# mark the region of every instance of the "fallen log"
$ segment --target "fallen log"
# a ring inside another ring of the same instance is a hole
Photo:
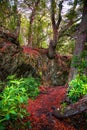
[[[53,113],[51,114],[57,118],[61,119],[73,116],[81,113],[87,111],[87,95],[85,96],[77,102],[71,105],[70,105],[63,109],[59,109],[59,108],[53,110],[55,111],[51,112]]]

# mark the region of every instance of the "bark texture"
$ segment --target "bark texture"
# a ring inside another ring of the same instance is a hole
[[[62,9],[62,6],[63,0],[61,1],[60,2],[58,6],[59,6],[58,20],[56,22],[55,14],[56,16],[55,11],[56,6],[55,8],[56,4],[55,0],[53,0],[55,1],[51,0],[51,18],[53,33],[53,38],[54,39],[50,40],[48,51],[48,57],[51,59],[53,59],[55,55],[55,51],[58,40],[58,32],[59,34],[58,30],[62,19],[61,13]]]
[[[77,35],[75,47],[73,55],[73,57],[77,57],[80,61],[81,57],[81,55],[85,48],[85,44],[87,41],[87,1],[85,0],[84,1],[83,12],[82,16],[82,20],[78,30],[77,29],[77,34],[75,35]],[[75,65],[75,62],[72,58],[71,68],[69,76],[69,83],[72,79],[76,78],[75,77],[78,73],[78,68],[73,66],[74,63]]]
[[[29,45],[27,46],[32,47],[33,38],[32,33],[32,26],[35,18],[36,12],[40,2],[40,0],[37,0],[34,5],[33,10],[32,8],[32,12],[30,16],[29,29],[28,44]]]
[[[60,110],[56,109],[54,110],[52,114],[54,116],[60,119],[69,117],[73,116],[77,114],[79,114],[83,112],[87,111],[87,95],[85,96],[80,100],[74,104],[71,105],[65,108],[63,109],[65,110],[58,109]]]

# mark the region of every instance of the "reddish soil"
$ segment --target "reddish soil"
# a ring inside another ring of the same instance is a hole
[[[59,120],[54,117],[50,114],[52,111],[52,107],[54,106],[58,108],[59,106],[60,108],[61,101],[65,98],[66,88],[62,87],[49,88],[47,89],[46,87],[46,91],[43,87],[39,88],[41,89],[41,91],[45,92],[41,94],[35,99],[37,100],[31,101],[33,100],[29,100],[29,106],[27,106],[27,109],[28,111],[31,115],[29,119],[32,125],[32,130],[75,130],[75,128],[68,122],[64,120],[63,122],[63,120]]]

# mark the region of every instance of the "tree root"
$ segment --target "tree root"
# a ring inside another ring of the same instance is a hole
[[[73,116],[81,113],[87,111],[87,95],[85,96],[77,102],[68,106],[65,108],[63,110],[58,108],[53,110],[52,115],[56,117],[57,118],[61,119]]]

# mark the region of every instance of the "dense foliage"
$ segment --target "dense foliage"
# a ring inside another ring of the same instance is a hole
[[[3,1],[5,0],[0,0],[0,27],[3,27],[3,29],[8,30],[13,33],[16,33],[18,30],[17,31],[18,27],[17,28],[19,20],[19,15],[17,11],[17,0],[13,1],[14,0],[9,0]]]
[[[73,58],[72,67],[75,67],[77,70],[76,74],[77,73],[79,74],[75,75],[74,79],[70,81],[72,82],[69,83],[70,89],[68,95],[68,96],[72,102],[76,102],[77,101],[82,97],[87,94],[87,75],[86,77],[87,73],[87,59],[86,61],[87,52],[84,50],[81,54],[80,56],[74,56]]]
[[[32,45],[34,47],[39,47],[48,48],[49,42],[51,38],[52,40],[53,34],[53,33],[51,17],[52,10],[51,5],[51,1],[47,0],[48,1],[41,0],[41,1],[37,0],[33,0],[32,2],[28,0],[21,1],[21,2],[17,0],[11,0],[7,1],[1,0],[3,1],[0,1],[0,23],[0,27],[1,27],[5,30],[9,31],[12,33],[17,34],[15,35],[20,37],[18,38],[21,45],[25,45],[28,44],[29,39],[31,39]],[[69,2],[64,2],[63,4],[62,13],[61,11],[62,20],[60,26],[58,30],[59,33],[58,42],[57,41],[58,47],[55,49],[61,53],[69,53],[69,52],[72,53],[72,49],[74,45],[73,40],[71,35],[72,35],[75,33],[76,29],[79,24],[77,24],[77,21],[81,20],[80,19],[81,12],[79,8],[79,3]],[[55,16],[55,23],[57,23],[59,15],[59,3],[63,2],[62,1],[62,0],[57,1],[55,0],[54,3],[55,10],[54,8]],[[69,11],[67,8],[65,11],[65,5],[70,6],[70,7]],[[39,1],[37,8],[35,5],[36,5],[38,1]],[[77,18],[79,15],[79,19]],[[67,48],[71,48],[70,50]],[[28,14],[27,12],[28,10]],[[72,22],[73,21],[75,22]]]
[[[7,82],[5,87],[1,93],[0,94],[0,100],[1,98],[0,103],[0,129],[2,129],[2,126],[5,125],[6,120],[7,121],[12,123],[13,126],[13,123],[11,122],[14,122],[18,120],[19,118],[20,120],[24,118],[24,117],[29,115],[24,106],[25,104],[26,106],[28,102],[28,98],[33,98],[33,99],[39,94],[39,90],[38,87],[40,84],[41,83],[37,80],[31,77],[26,78],[22,78],[18,79],[13,75],[8,77],[8,82]]]
[[[87,77],[84,75],[77,75],[75,79],[70,82],[71,89],[69,91],[68,96],[72,102],[75,102],[79,100],[77,99],[79,99],[85,95],[87,94]]]

